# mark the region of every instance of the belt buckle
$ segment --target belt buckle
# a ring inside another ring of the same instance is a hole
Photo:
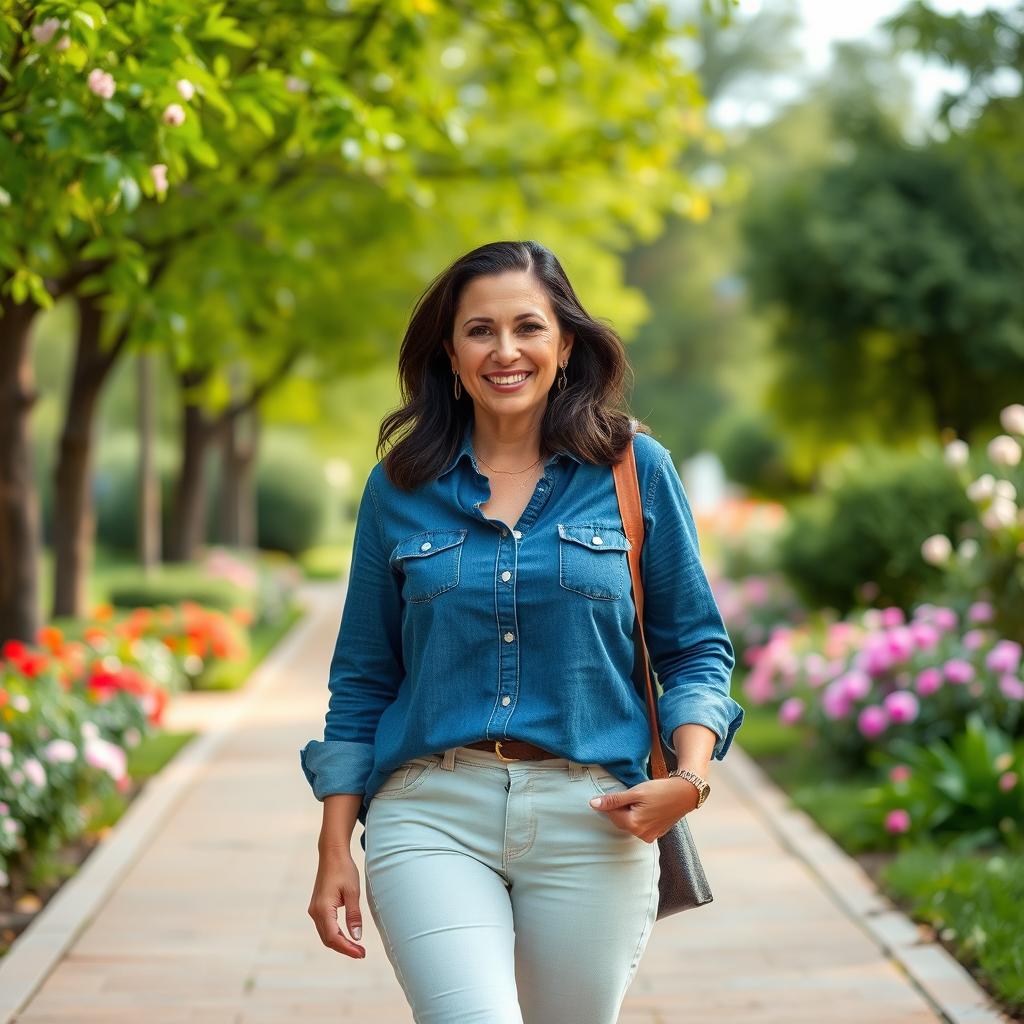
[[[495,753],[500,760],[504,762],[512,762],[520,760],[520,758],[510,757],[503,755],[500,749],[503,741],[495,741]]]

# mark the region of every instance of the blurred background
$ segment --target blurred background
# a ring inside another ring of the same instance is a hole
[[[341,579],[347,567],[355,502],[373,463],[379,419],[397,404],[396,355],[416,297],[449,260],[488,239],[536,238],[557,253],[586,307],[621,331],[636,375],[629,406],[674,453],[699,521],[704,557],[738,656],[733,691],[748,711],[737,741],[1011,1010],[1024,1010],[1024,942],[1015,910],[1023,896],[1024,642],[1024,469],[1024,3],[874,0],[853,5],[784,0],[651,3],[425,0],[226,3],[4,3],[0,6],[0,681],[1,738],[0,881],[8,942],[59,883],[58,855],[117,818],[140,780],[160,769],[185,739],[159,727],[169,695],[237,687],[300,615],[303,581]]]

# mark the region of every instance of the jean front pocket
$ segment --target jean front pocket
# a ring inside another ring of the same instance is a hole
[[[458,586],[460,575],[462,546],[468,533],[467,529],[439,529],[424,531],[405,538],[396,546],[390,557],[390,565],[404,575],[403,595],[406,600],[413,603],[429,602],[438,596]]]
[[[440,762],[436,757],[416,757],[405,762],[392,772],[377,791],[373,794],[373,799],[382,798],[386,799],[401,797],[419,788],[430,775]]]
[[[562,587],[592,599],[615,600],[621,597],[629,580],[628,553],[632,546],[622,529],[614,526],[559,523],[559,581]]]
[[[585,767],[587,776],[597,794],[602,795],[612,792],[620,792],[632,788],[611,773],[599,765],[590,765]]]

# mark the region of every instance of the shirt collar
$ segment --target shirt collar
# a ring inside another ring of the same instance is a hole
[[[444,476],[453,470],[464,457],[473,462],[472,437],[472,430],[474,421],[470,418],[464,427],[460,447],[456,454],[443,471],[439,474],[439,478]],[[558,456],[565,456],[581,464],[583,460],[574,453],[566,449],[561,449],[554,454]]]

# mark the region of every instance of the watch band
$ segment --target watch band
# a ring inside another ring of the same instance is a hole
[[[709,795],[711,787],[709,783],[696,773],[688,769],[682,769],[678,768],[668,773],[668,777],[676,776],[686,779],[695,785],[699,794],[696,806],[698,808],[703,804]]]

